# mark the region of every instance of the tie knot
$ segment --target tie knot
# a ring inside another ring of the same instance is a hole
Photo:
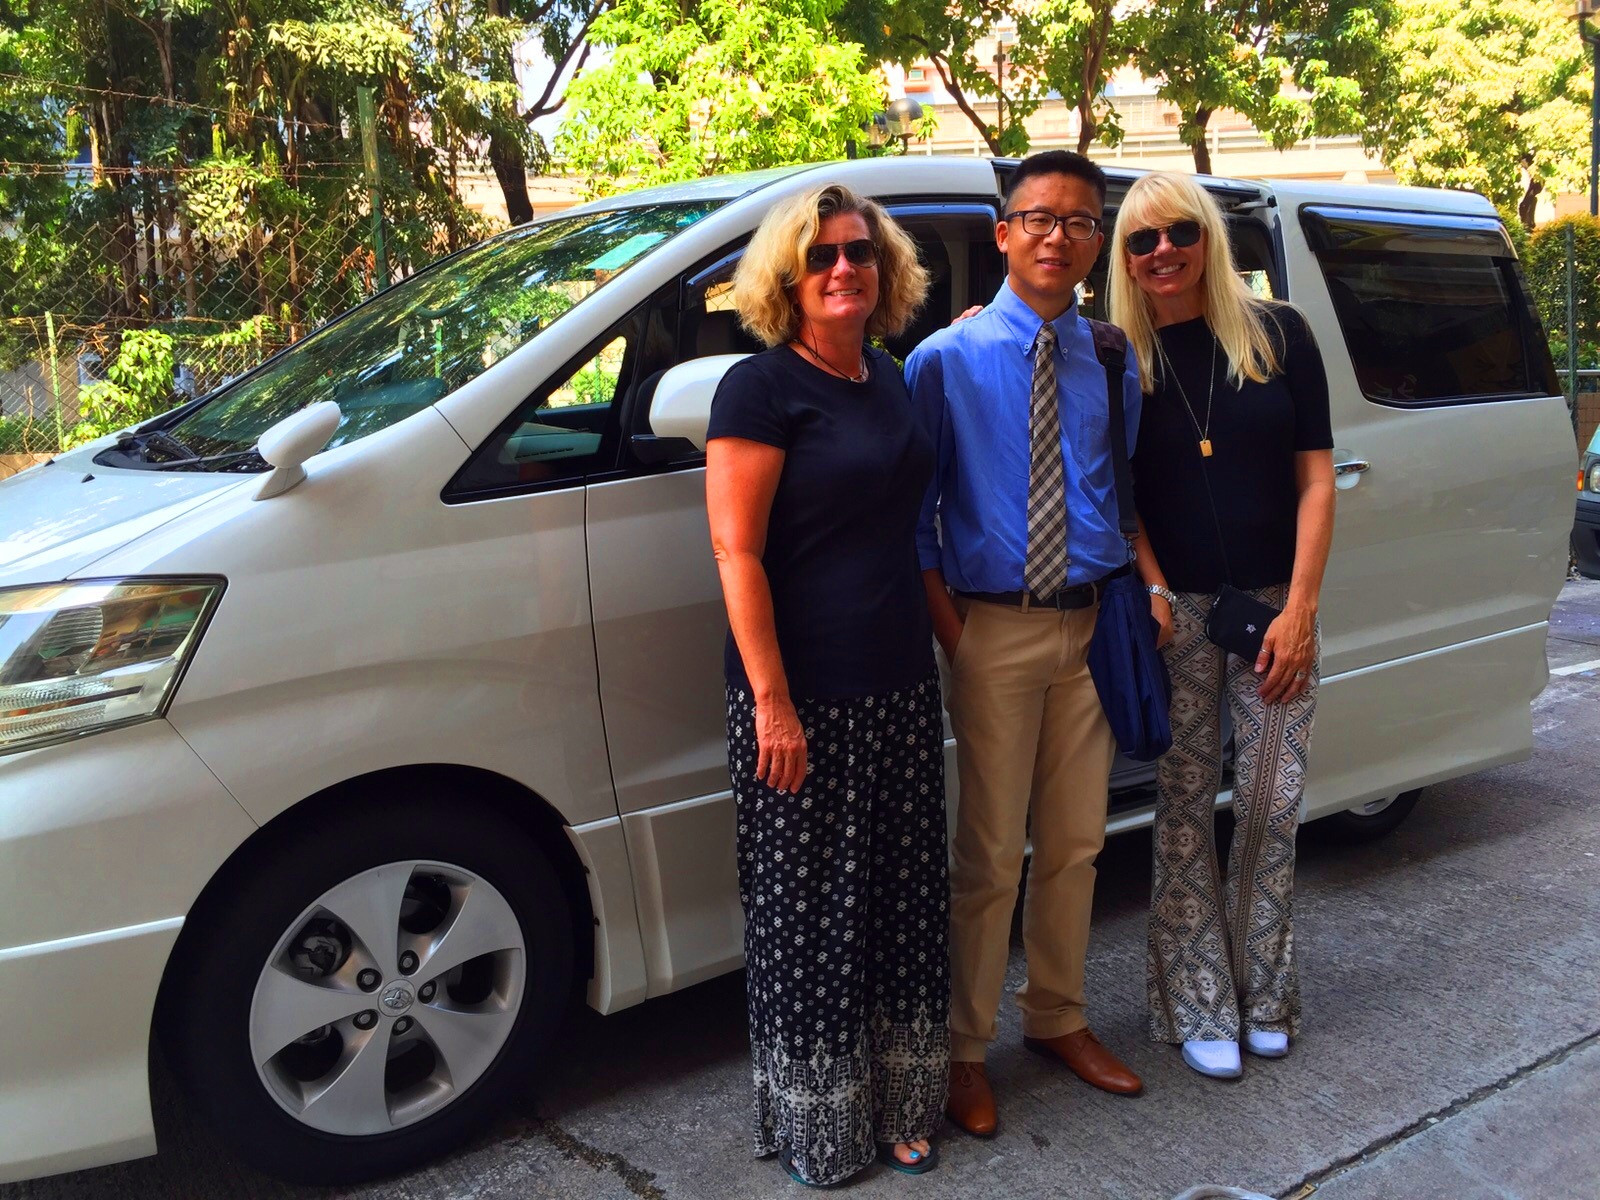
[[[1042,325],[1036,337],[1034,350],[1036,355],[1052,353],[1057,345],[1057,334],[1054,325],[1047,322]]]

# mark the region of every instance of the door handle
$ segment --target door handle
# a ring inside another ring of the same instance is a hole
[[[1357,457],[1351,451],[1335,449],[1334,453],[1335,457],[1335,487],[1340,490],[1347,490],[1353,488],[1360,482],[1361,476],[1371,468],[1371,464],[1368,460]]]

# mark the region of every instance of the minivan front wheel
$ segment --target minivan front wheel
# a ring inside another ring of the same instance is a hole
[[[1370,841],[1387,835],[1392,832],[1409,816],[1421,797],[1422,789],[1418,788],[1373,800],[1315,821],[1308,828],[1327,840],[1345,844],[1355,844]]]
[[[475,1132],[521,1087],[559,1020],[570,992],[573,958],[571,918],[553,867],[537,846],[491,813],[398,802],[308,821],[249,865],[243,878],[194,918],[166,1017],[163,1044],[200,1111],[240,1156],[275,1175],[306,1183],[338,1183],[392,1174],[437,1156]]]

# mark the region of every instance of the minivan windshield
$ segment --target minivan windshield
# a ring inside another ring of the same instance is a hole
[[[253,450],[261,435],[293,412],[327,399],[339,404],[342,416],[328,447],[355,441],[414,414],[488,369],[675,234],[719,208],[719,201],[696,201],[575,214],[532,224],[478,244],[395,285],[220,391],[176,422],[159,430],[127,435],[96,460],[146,469],[209,471],[261,471],[267,466]]]

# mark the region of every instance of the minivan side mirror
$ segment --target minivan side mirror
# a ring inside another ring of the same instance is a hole
[[[704,451],[712,399],[723,376],[734,364],[749,356],[744,354],[725,354],[694,359],[667,370],[655,388],[649,411],[649,428],[656,439],[684,439],[698,450]]]
[[[332,401],[322,401],[292,414],[269,429],[258,440],[256,448],[262,459],[274,468],[262,481],[254,498],[262,501],[290,490],[307,477],[302,463],[324,448],[339,426],[342,414],[338,404]]]

